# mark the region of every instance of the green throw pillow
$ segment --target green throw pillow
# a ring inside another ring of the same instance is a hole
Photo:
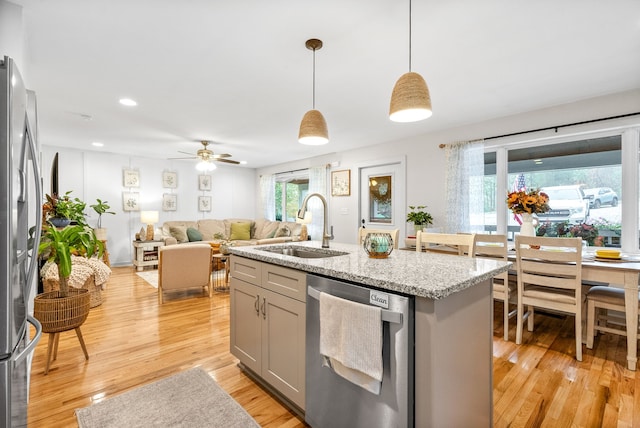
[[[175,226],[171,226],[169,229],[171,236],[172,236],[180,243],[188,242],[188,240],[189,240],[184,227]]]
[[[232,223],[230,229],[231,233],[230,236],[230,240],[250,240],[251,238],[250,232],[251,228],[251,222],[247,222],[245,223]]]
[[[190,227],[186,229],[186,232],[189,242],[203,241],[202,240],[203,237],[201,231],[200,233],[197,229]]]
[[[271,233],[266,236],[266,238],[274,238],[275,235],[278,230],[278,228],[275,228]]]

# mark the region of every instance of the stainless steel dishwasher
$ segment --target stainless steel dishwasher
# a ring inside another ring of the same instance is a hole
[[[308,289],[306,324],[306,422],[315,428],[364,427],[404,428],[414,426],[414,298],[397,294],[384,290],[372,289],[315,275],[307,274]],[[382,307],[383,331],[383,377],[380,395],[376,395],[354,384],[333,372],[331,368],[323,365],[323,358],[319,351],[320,331],[319,308],[319,292],[327,293],[348,300],[369,305],[373,302]]]

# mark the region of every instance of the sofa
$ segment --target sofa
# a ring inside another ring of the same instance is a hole
[[[301,225],[294,222],[273,221],[265,219],[253,220],[249,219],[231,218],[229,219],[206,219],[195,221],[168,221],[163,224],[161,237],[155,238],[163,240],[165,245],[185,244],[191,242],[219,242],[223,240],[231,241],[232,245],[238,246],[282,243],[299,240],[301,229]]]

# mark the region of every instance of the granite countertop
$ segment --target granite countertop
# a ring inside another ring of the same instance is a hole
[[[323,251],[320,240],[272,245],[230,247],[232,254],[290,268],[365,285],[431,299],[441,299],[479,283],[509,269],[513,263],[488,259],[464,257],[452,255],[401,250],[395,250],[385,259],[371,259],[360,245],[331,242],[329,251],[339,251],[347,254],[323,258],[303,258],[270,252],[264,249],[286,248],[291,247],[298,248],[303,247],[311,251]]]

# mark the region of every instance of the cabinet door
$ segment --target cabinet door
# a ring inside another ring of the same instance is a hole
[[[261,366],[260,364],[261,356],[261,315],[259,312],[259,306],[262,302],[261,289],[254,285],[232,277],[230,283],[230,352],[249,368],[260,375]]]
[[[274,387],[294,403],[304,410],[305,406],[305,333],[306,308],[305,304],[301,302],[264,289],[260,291],[264,296],[264,313],[261,308],[262,326],[262,378]],[[263,300],[261,296],[261,306]]]

